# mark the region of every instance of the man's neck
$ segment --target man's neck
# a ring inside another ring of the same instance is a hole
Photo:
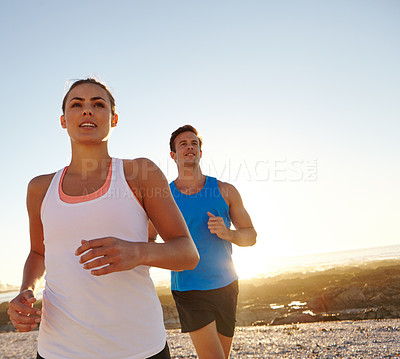
[[[194,168],[190,167],[178,168],[178,177],[174,182],[176,187],[182,192],[187,194],[191,194],[199,192],[204,186],[206,180],[206,176],[202,174],[200,166]]]

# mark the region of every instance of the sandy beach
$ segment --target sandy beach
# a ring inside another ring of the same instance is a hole
[[[299,324],[295,325],[237,327],[232,348],[231,358],[391,358],[400,356],[400,345],[398,338],[400,331],[400,319],[383,320],[347,321]],[[18,333],[14,332],[0,333],[0,355],[2,359],[36,359],[37,331],[29,333]],[[196,358],[194,349],[187,334],[181,334],[179,330],[168,330],[167,334],[172,358]]]
[[[400,357],[400,343],[398,339],[400,332],[400,260],[387,260],[354,265],[340,266],[323,271],[304,273],[287,273],[273,277],[240,282],[240,292],[238,304],[237,325],[230,358],[387,358]],[[39,331],[28,333],[14,333],[7,314],[8,303],[0,303],[0,359],[36,359],[37,336]],[[164,312],[164,319],[172,358],[197,358],[188,334],[181,334],[175,306],[168,288],[158,288],[158,293]]]

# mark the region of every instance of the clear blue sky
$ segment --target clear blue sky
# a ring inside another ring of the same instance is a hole
[[[61,103],[68,80],[95,75],[110,86],[116,98],[120,121],[111,138],[110,151],[113,156],[128,158],[144,156],[159,164],[170,181],[175,178],[176,170],[169,156],[168,142],[170,133],[181,124],[192,123],[204,138],[203,159],[204,172],[230,182],[238,188],[259,234],[256,247],[235,250],[235,259],[240,272],[276,257],[395,244],[400,242],[400,191],[400,71],[400,2],[396,0],[294,1],[245,0],[191,1],[79,1],[63,2],[45,1],[2,2],[0,6],[1,54],[0,109],[5,131],[1,143],[2,158],[0,219],[1,223],[0,281],[19,284],[24,262],[29,250],[28,226],[25,205],[26,187],[31,178],[40,174],[53,172],[69,163],[70,149],[67,135],[59,125]]]

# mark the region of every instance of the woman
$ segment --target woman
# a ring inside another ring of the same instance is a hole
[[[39,322],[38,357],[47,359],[110,358],[132,359],[137,358],[169,358],[161,307],[149,274],[149,266],[175,270],[193,269],[198,261],[198,254],[184,221],[170,193],[168,183],[159,168],[147,159],[123,160],[109,157],[108,140],[112,130],[118,123],[114,98],[104,84],[92,79],[76,81],[65,96],[62,107],[61,126],[68,131],[73,156],[69,165],[55,173],[36,177],[28,185],[27,203],[30,227],[31,250],[26,261],[20,294],[10,302],[9,314],[12,322],[19,331],[29,331],[36,328]],[[46,284],[44,290],[42,311],[33,308],[35,294],[45,273]],[[150,218],[165,243],[148,243],[147,227]]]

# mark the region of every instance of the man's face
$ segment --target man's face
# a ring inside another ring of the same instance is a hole
[[[174,140],[176,152],[170,152],[171,156],[178,165],[191,166],[199,164],[202,154],[198,137],[191,131],[187,131],[180,134]]]

